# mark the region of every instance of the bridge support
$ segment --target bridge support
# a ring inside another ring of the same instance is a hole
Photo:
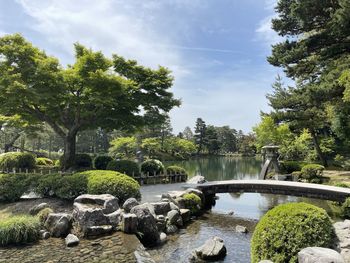
[[[274,169],[277,174],[280,170],[279,169],[278,160],[279,154],[278,152],[279,146],[276,146],[272,145],[270,146],[266,146],[262,147],[263,163],[264,163],[262,169],[260,173],[260,179],[266,179],[268,172],[271,168],[275,168]]]

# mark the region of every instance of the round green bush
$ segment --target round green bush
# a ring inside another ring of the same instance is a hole
[[[76,154],[75,156],[74,163],[76,168],[92,168],[92,159],[90,155],[88,154],[80,153],[82,154]]]
[[[4,246],[12,244],[20,244],[32,242],[39,240],[39,233],[41,225],[38,217],[26,216],[14,216],[4,219],[0,220],[0,246]]]
[[[155,175],[156,174],[160,174],[164,172],[164,166],[161,161],[153,159],[149,159],[151,160],[144,161],[141,165],[141,172],[145,173],[143,174],[148,174],[151,176]]]
[[[140,174],[140,170],[139,166],[136,162],[128,160],[121,160],[115,161],[117,160],[113,160],[109,162],[106,169],[108,170],[117,171],[121,173],[125,173],[126,175],[133,176],[139,176]]]
[[[112,157],[108,156],[106,156],[100,155],[102,156],[97,156],[94,160],[94,165],[95,169],[102,170],[106,170],[107,166],[110,161],[112,161]]]
[[[54,163],[51,159],[43,157],[38,157],[40,158],[36,158],[36,165],[41,166],[53,166],[54,164]]]
[[[177,174],[186,175],[186,176],[188,175],[187,171],[183,168],[182,167],[173,165],[174,166],[168,166],[166,169],[166,173],[169,174]]]
[[[24,174],[0,174],[0,201],[7,202],[11,202],[18,201],[25,192],[27,192],[29,187],[28,176]]]
[[[201,198],[195,194],[193,193],[188,193],[182,196],[185,201],[185,207],[190,210],[191,214],[194,215],[198,214],[201,208]]]
[[[300,171],[302,168],[302,167],[306,165],[306,163],[298,161],[283,161],[279,162],[281,172],[285,173],[290,174],[296,171]]]
[[[133,197],[138,199],[141,197],[140,190],[140,186],[137,181],[130,177],[124,174],[118,173],[120,172],[101,170],[93,170],[89,171],[79,173],[87,176],[88,184],[88,190],[87,190],[89,194],[110,194],[118,198],[120,203],[122,203],[129,198]]]
[[[305,179],[310,182],[320,182],[322,178],[323,172],[325,168],[324,166],[317,164],[309,164],[304,166],[303,166],[301,170],[301,175],[303,179]]]
[[[277,206],[266,213],[261,219],[257,225],[253,234],[251,244],[251,262],[256,263],[262,260],[270,260],[274,262],[286,262],[297,263],[297,253],[302,249],[306,247],[331,247],[334,235],[334,231],[331,220],[324,209],[305,203],[289,203]]]
[[[0,154],[0,169],[3,170],[21,169],[34,169],[36,164],[35,158],[32,154],[28,153],[16,152],[10,152],[6,153]]]

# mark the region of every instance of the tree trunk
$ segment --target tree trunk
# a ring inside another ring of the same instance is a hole
[[[64,155],[62,167],[65,171],[73,167],[74,165],[76,149],[76,133],[69,133],[64,139]]]
[[[13,137],[12,137],[10,141],[7,143],[5,143],[4,147],[4,151],[5,153],[10,151],[14,144],[20,136],[20,134],[18,133]]]
[[[327,167],[328,165],[327,161],[321,150],[316,133],[313,131],[311,131],[311,134],[314,145],[318,156],[323,166]]]

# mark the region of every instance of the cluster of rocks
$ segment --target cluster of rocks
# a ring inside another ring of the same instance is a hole
[[[194,193],[200,197],[203,205],[205,200],[202,192],[195,189],[189,189],[185,191],[163,194],[159,202],[140,204],[135,198],[131,198],[125,201],[122,207],[118,207],[119,199],[109,194],[95,195],[85,194],[77,197],[74,201],[72,214],[66,213],[49,213],[44,224],[45,229],[41,230],[41,234],[42,238],[57,237],[64,238],[68,247],[79,244],[79,236],[87,237],[104,235],[120,229],[122,231],[129,234],[137,234],[142,243],[147,246],[154,246],[164,243],[167,239],[167,235],[175,233],[188,222],[192,219],[191,210],[186,208],[186,203],[182,195],[189,193]],[[42,210],[49,207],[45,202],[32,208],[30,213],[34,215],[38,213]]]
[[[350,263],[350,220],[346,220],[341,222],[335,222],[337,223],[333,224],[338,241],[336,249],[338,250],[346,263]]]

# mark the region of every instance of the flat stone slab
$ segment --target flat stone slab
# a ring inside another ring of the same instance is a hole
[[[341,255],[336,251],[331,249],[319,247],[309,247],[302,250],[298,253],[298,263],[344,263],[344,261]]]

